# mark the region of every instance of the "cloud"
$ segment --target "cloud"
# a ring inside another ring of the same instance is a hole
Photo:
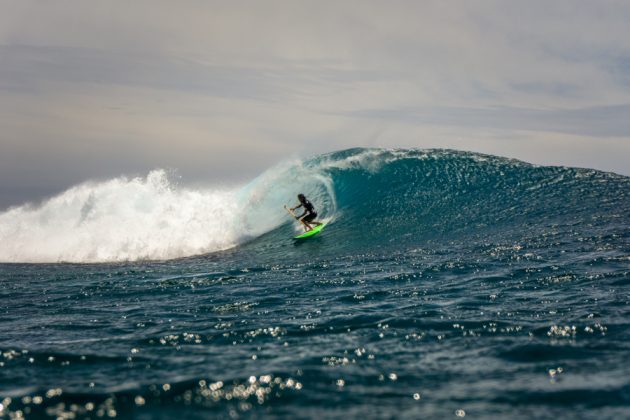
[[[618,137],[627,138],[630,132],[630,103],[611,106],[601,106],[573,109],[535,109],[504,107],[488,108],[449,108],[437,107],[357,110],[346,115],[370,119],[400,120],[409,123],[421,125],[428,124],[473,129],[478,128],[529,131],[554,132],[589,137]]]
[[[391,1],[283,1],[249,2],[189,1],[183,2],[149,1],[88,3],[69,0],[47,2],[1,1],[0,32],[0,195],[6,205],[28,197],[31,190],[34,198],[89,178],[141,172],[157,167],[176,167],[188,180],[244,180],[287,156],[358,146],[456,147],[548,163],[590,166],[629,173],[617,158],[630,138],[628,118],[630,107],[630,4],[622,1],[574,1],[507,3],[500,1]],[[541,148],[537,155],[526,151],[527,140]]]

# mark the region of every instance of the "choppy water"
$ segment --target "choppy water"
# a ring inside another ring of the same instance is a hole
[[[0,318],[0,416],[52,417],[221,418],[237,417],[498,418],[630,418],[630,178],[586,169],[539,167],[496,157],[449,151],[353,149],[273,168],[243,188],[231,190],[191,190],[173,185],[162,171],[143,179],[120,179],[78,186],[41,205],[18,207],[0,215]],[[320,236],[298,243],[290,239],[297,231],[281,207],[303,191],[330,224]]]

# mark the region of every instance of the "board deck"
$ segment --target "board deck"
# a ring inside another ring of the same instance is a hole
[[[313,229],[302,234],[294,237],[294,239],[305,239],[315,235],[321,231],[326,225],[326,223],[322,223],[324,224],[314,227]]]

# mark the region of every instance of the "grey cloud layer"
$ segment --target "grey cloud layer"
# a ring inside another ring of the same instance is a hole
[[[471,108],[439,107],[361,110],[350,113],[350,115],[370,119],[374,118],[399,120],[414,124],[423,124],[442,125],[454,127],[477,128],[555,132],[582,136],[605,137],[627,137],[630,132],[630,103],[611,106],[601,106],[573,109],[554,109],[548,110],[504,107],[490,108]]]
[[[76,1],[39,2],[27,1],[0,1],[0,203],[0,208],[29,198],[36,199],[88,178],[142,172],[155,167],[176,167],[185,178],[205,181],[246,179],[293,153],[313,153],[354,146],[458,147],[548,163],[589,166],[630,174],[618,155],[630,152],[630,3],[619,1],[504,2],[500,1],[349,1],[181,2],[135,1],[84,2]],[[539,155],[528,151],[528,144],[541,148]]]

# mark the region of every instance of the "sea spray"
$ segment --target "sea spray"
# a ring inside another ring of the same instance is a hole
[[[89,182],[74,187],[46,201],[39,206],[27,205],[11,209],[0,215],[0,239],[3,245],[0,251],[0,261],[39,262],[71,261],[76,262],[107,261],[117,261],[149,258],[153,259],[174,258],[230,247],[237,243],[241,231],[224,227],[236,224],[237,204],[233,192],[225,190],[195,190],[177,187],[170,182],[165,171],[156,169],[144,177],[131,178],[121,177],[103,182]]]

